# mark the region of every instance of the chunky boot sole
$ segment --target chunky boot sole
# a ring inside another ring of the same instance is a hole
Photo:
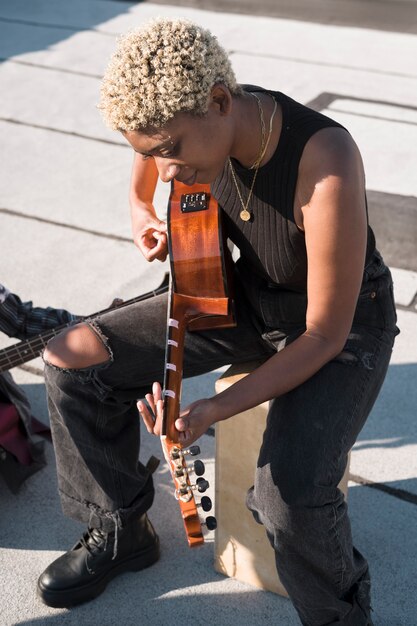
[[[125,559],[117,563],[113,566],[100,574],[92,575],[93,580],[87,584],[79,587],[74,587],[67,589],[56,590],[45,588],[40,581],[38,584],[37,594],[41,601],[48,606],[55,608],[65,608],[77,605],[93,599],[100,595],[105,589],[109,582],[123,572],[132,571],[139,571],[153,565],[159,558],[160,554],[159,539],[148,548]]]

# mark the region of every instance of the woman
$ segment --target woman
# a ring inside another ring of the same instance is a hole
[[[337,486],[345,469],[348,454],[378,394],[387,369],[397,328],[390,273],[378,252],[367,219],[364,173],[360,154],[349,133],[337,123],[293,101],[282,93],[238,85],[226,54],[211,33],[187,21],[158,19],[121,39],[104,78],[100,108],[108,125],[122,133],[135,152],[131,191],[132,224],[135,243],[149,261],[167,258],[166,226],[152,204],[157,178],[167,183],[174,178],[187,184],[208,183],[222,208],[225,231],[241,252],[236,267],[236,328],[188,334],[185,347],[185,375],[197,375],[226,364],[261,359],[265,362],[246,378],[215,397],[200,400],[184,410],[176,425],[185,443],[191,443],[212,425],[268,400],[273,400],[253,486],[246,501],[258,522],[263,523],[276,555],[277,569],[303,624],[371,624],[368,565],[352,544],[346,504]],[[44,354],[62,500],[65,513],[90,524],[78,546],[53,563],[39,579],[39,593],[46,603],[62,607],[96,596],[119,570],[144,568],[158,558],[158,542],[146,514],[153,497],[150,472],[136,462],[138,433],[134,399],[146,396],[159,419],[163,402],[159,383],[164,364],[166,295],[74,328],[52,341]],[[159,423],[140,401],[138,405],[149,431],[159,433]]]

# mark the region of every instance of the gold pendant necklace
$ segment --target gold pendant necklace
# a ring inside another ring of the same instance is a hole
[[[246,203],[244,202],[237,182],[235,172],[231,161],[229,157],[229,164],[232,175],[234,182],[238,195],[240,201],[242,206],[242,209],[240,213],[240,218],[245,222],[251,220],[251,214],[248,209],[253,190],[259,166],[255,170],[251,186]]]
[[[248,196],[246,202],[243,201],[242,195],[238,184],[233,166],[233,165],[229,156],[229,166],[242,208],[240,215],[240,219],[245,222],[250,221],[253,216],[249,210],[249,206],[258,172],[262,160],[266,152],[271,137],[273,121],[277,108],[277,103],[274,98],[274,108],[270,120],[268,137],[265,142],[265,126],[262,107],[260,100],[253,92],[252,94],[257,100],[261,126],[261,149],[258,157],[254,163],[249,169],[255,169],[254,174]]]

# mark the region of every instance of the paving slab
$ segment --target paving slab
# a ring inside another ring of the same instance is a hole
[[[40,25],[35,28],[29,24],[11,22],[8,26],[7,31],[0,41],[0,58],[5,59],[11,58],[15,62],[46,68],[50,68],[95,77],[102,76],[113,49],[116,37],[115,35],[105,36],[95,31],[81,31],[54,29]]]
[[[417,272],[407,270],[399,268],[391,268],[394,283],[396,303],[406,307],[411,305],[417,294]]]
[[[73,73],[66,73],[59,70],[46,70],[41,67],[26,66],[10,62],[6,62],[0,65],[0,81],[4,89],[0,105],[0,118],[12,120],[28,126],[38,126],[64,133],[72,133],[96,140],[100,139],[127,146],[126,142],[121,135],[106,128],[97,107],[99,100],[100,79]]]
[[[417,535],[415,531],[415,505],[408,503],[365,486],[349,485],[348,499],[354,544],[364,553],[369,561],[372,581],[372,591],[373,621],[376,626],[413,626],[417,623],[416,616],[415,582],[417,574],[417,568],[415,556],[417,552]]]
[[[15,0],[11,3],[3,2],[0,6],[0,17],[12,21],[20,21],[33,27],[39,25],[51,27],[57,26],[61,29],[65,27],[72,30],[92,29],[131,9],[137,3],[133,2],[93,0],[86,2],[82,0],[74,0],[70,3],[60,0],[52,2],[48,0],[32,0],[29,4],[24,0]]]
[[[129,147],[109,145],[60,133],[52,133],[48,130],[9,124],[0,121],[0,131],[2,135],[2,147],[7,157],[7,162],[0,172],[1,204],[0,208],[0,220],[6,219],[1,212],[3,208],[25,215],[33,216],[76,227],[131,240],[131,230],[128,201],[130,173],[133,161],[133,152]],[[157,188],[155,203],[162,218],[166,213],[169,186],[161,184]],[[6,223],[0,230],[0,238],[9,240]]]
[[[121,242],[72,230],[34,221],[27,228],[27,220],[19,217],[2,216],[2,220],[9,232],[15,232],[14,241],[5,238],[0,240],[4,257],[2,264],[3,281],[24,300],[36,300],[36,305],[48,304],[71,310],[76,314],[87,315],[108,306],[115,297],[130,299],[157,287],[161,283],[167,264],[154,264],[152,272],[135,247],[129,242]],[[23,255],[12,254],[17,245]]]

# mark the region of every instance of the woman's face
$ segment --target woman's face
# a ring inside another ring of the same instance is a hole
[[[144,159],[153,158],[157,167],[160,179],[164,182],[170,182],[173,178],[187,185],[192,185],[196,183],[207,184],[212,183],[221,172],[230,153],[232,142],[232,128],[230,112],[225,112],[223,105],[213,100],[210,105],[208,113],[203,116],[196,116],[189,113],[179,113],[163,128],[154,132],[129,131],[122,133],[137,153],[141,154]]]

